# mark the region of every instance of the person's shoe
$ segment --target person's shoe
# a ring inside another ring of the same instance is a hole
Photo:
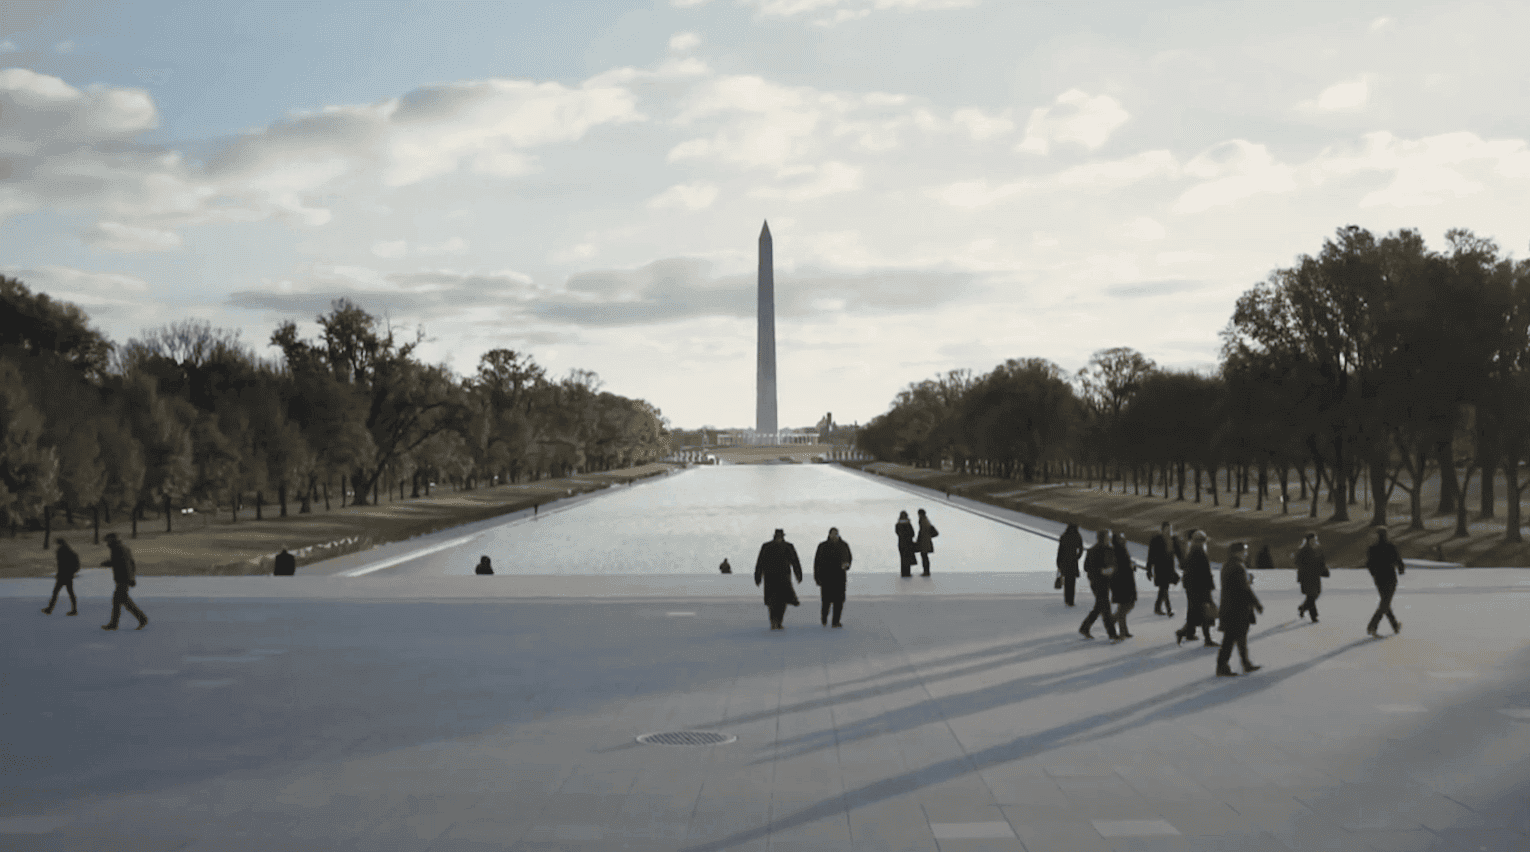
[[[51,606],[42,609],[41,612],[45,614],[51,614],[53,608]]]
[[[822,616],[821,619],[821,623],[825,626],[827,626],[828,622],[827,616]]]
[[[1378,631],[1374,628],[1369,628],[1367,631],[1368,636],[1375,638],[1380,638]]]
[[[1163,613],[1160,608],[1155,608],[1154,613],[1156,615],[1160,615],[1162,617]]]
[[[68,612],[65,614],[69,616],[75,616],[79,614],[76,610],[72,610]]]
[[[1081,627],[1078,632],[1086,639],[1093,639],[1092,635],[1090,631]]]
[[[836,628],[842,628],[843,626],[840,622],[836,622],[831,625],[831,627]]]
[[[1258,670],[1262,668],[1262,665],[1248,664],[1244,664],[1243,669],[1244,673],[1250,673]]]
[[[1121,638],[1134,638],[1133,634],[1127,632],[1123,632],[1120,634]]]
[[[116,630],[118,629],[117,625],[113,624],[109,624],[107,625],[102,625],[102,630]]]
[[[1299,605],[1297,612],[1298,620],[1305,614],[1305,607]]]
[[[1167,617],[1173,618],[1175,613],[1171,610],[1170,610],[1166,613]]]
[[[1233,677],[1237,676],[1237,673],[1229,669],[1223,669],[1216,672],[1216,677]]]
[[[1185,638],[1184,634],[1179,631],[1175,631],[1176,641],[1176,645],[1179,646],[1181,645]]]
[[[1400,633],[1402,624],[1400,621],[1393,625],[1394,634]]]
[[[1109,641],[1114,644],[1124,641],[1125,637],[1119,635],[1117,636],[1110,637]]]
[[[1311,623],[1315,624],[1319,622],[1318,618],[1314,616],[1315,617],[1311,617]]]
[[[930,572],[926,571],[921,574],[922,575],[920,576],[927,577],[931,576]]]
[[[1220,643],[1210,639],[1206,639],[1204,642],[1204,647],[1220,647]]]
[[[144,629],[148,623],[148,619],[143,619],[138,625],[135,629],[139,630]]]

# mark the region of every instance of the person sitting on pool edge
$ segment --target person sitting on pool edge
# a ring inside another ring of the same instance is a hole
[[[476,567],[475,574],[480,575],[494,575],[491,563],[490,557],[483,555]]]

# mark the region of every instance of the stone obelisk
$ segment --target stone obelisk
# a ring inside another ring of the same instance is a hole
[[[756,443],[777,444],[777,409],[772,238],[766,221],[759,236],[758,285],[757,383]]]

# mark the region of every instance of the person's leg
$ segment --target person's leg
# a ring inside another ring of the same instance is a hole
[[[1135,601],[1130,601],[1121,605],[1121,610],[1119,616],[1118,632],[1125,637],[1132,637],[1127,627],[1126,617],[1135,608]]]
[[[834,603],[832,607],[832,619],[831,624],[834,626],[840,626],[844,602],[842,600]]]
[[[1310,596],[1310,602],[1308,605],[1308,613],[1312,622],[1317,622],[1319,617],[1316,605],[1320,592],[1316,592]]]
[[[1224,635],[1224,639],[1218,652],[1217,658],[1216,669],[1217,675],[1231,673],[1230,664],[1230,657],[1235,643],[1232,637]]]
[[[123,601],[126,596],[126,586],[119,584],[115,586],[110,617],[108,624],[103,626],[112,629],[116,629],[118,625]]]
[[[42,611],[47,614],[50,614],[56,604],[59,592],[64,585],[62,581],[56,578],[49,604]]]
[[[71,609],[68,614],[73,615],[77,614],[77,600],[75,592],[73,588],[73,577],[64,583],[64,587],[68,594],[71,606]],[[55,595],[57,593],[55,589]]]
[[[146,616],[131,598],[125,587],[123,593],[123,606],[130,613],[136,617],[139,622],[140,628],[147,624],[148,620]]]
[[[922,551],[920,555],[922,563],[923,574],[928,575],[930,572],[930,566],[929,553],[926,551]]]
[[[1237,637],[1236,642],[1238,649],[1242,666],[1245,672],[1250,672],[1262,668],[1253,663],[1249,655],[1247,641],[1248,636],[1246,628]]]
[[[1394,633],[1399,631],[1400,623],[1396,617],[1392,609],[1392,601],[1397,587],[1391,586],[1382,591],[1382,606],[1384,607],[1385,615],[1393,629]]]
[[[826,598],[821,601],[821,624],[827,625],[831,604],[829,600]]]
[[[1070,576],[1064,576],[1064,588],[1065,604],[1068,606],[1075,606],[1076,577]]]
[[[1389,608],[1391,596],[1388,589],[1382,587],[1378,589],[1379,599],[1378,606],[1369,622],[1367,626],[1367,633],[1375,633],[1384,615]]]
[[[1097,597],[1097,605],[1108,637],[1112,639],[1118,638],[1118,632],[1115,627],[1115,619],[1112,613],[1108,590]]]

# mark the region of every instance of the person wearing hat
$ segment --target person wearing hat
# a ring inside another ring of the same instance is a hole
[[[1218,647],[1219,643],[1212,640],[1210,632],[1212,619],[1208,618],[1206,610],[1212,603],[1212,593],[1216,589],[1207,552],[1208,538],[1204,531],[1194,530],[1191,535],[1191,544],[1185,562],[1182,581],[1186,596],[1186,624],[1176,632],[1177,644],[1194,637],[1199,627],[1204,636],[1204,644],[1208,647]]]
[[[784,629],[783,620],[786,607],[800,605],[792,580],[793,572],[798,583],[802,582],[803,574],[800,561],[793,545],[786,541],[784,530],[777,528],[774,533],[773,539],[763,544],[760,550],[754,572],[754,578],[757,586],[763,586],[764,602],[768,609],[772,631]]]
[[[65,614],[71,616],[77,615],[77,600],[72,581],[80,568],[80,560],[77,553],[71,549],[63,538],[57,538],[56,558],[57,566],[54,588],[48,606],[41,611],[50,615],[56,604],[60,590],[67,590],[72,609]]]
[[[143,629],[148,623],[147,617],[129,596],[128,588],[136,586],[136,567],[131,552],[121,541],[116,533],[109,533],[105,538],[111,554],[108,560],[102,562],[102,567],[112,567],[115,586],[109,623],[101,627],[106,630],[117,630],[121,611],[124,607],[139,620],[138,629]]]
[[[915,531],[906,511],[901,511],[895,527],[898,543],[901,577],[907,578],[911,577],[911,569],[916,561],[916,550]]]
[[[1247,646],[1247,637],[1250,626],[1255,622],[1254,611],[1263,612],[1262,604],[1252,589],[1246,563],[1247,545],[1241,541],[1231,545],[1228,558],[1221,568],[1222,587],[1219,614],[1219,629],[1225,634],[1217,658],[1216,677],[1237,676],[1230,668],[1230,658],[1235,645],[1239,653],[1244,673],[1250,673],[1262,667],[1252,663]]]

